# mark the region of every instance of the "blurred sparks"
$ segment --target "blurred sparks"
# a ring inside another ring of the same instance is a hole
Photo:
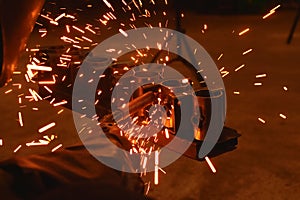
[[[47,59],[36,56],[42,52],[39,45],[33,48],[26,49],[31,55],[29,63],[27,65],[27,70],[24,75],[27,83],[36,83],[42,86],[49,94],[48,98],[51,106],[56,107],[68,104],[67,100],[57,100],[50,95],[53,93],[51,85],[61,82],[65,82],[69,77],[64,76],[60,77],[56,74],[51,76],[46,80],[41,81],[37,79],[39,73],[53,72],[55,68],[68,69],[73,64],[80,66],[82,61],[74,58],[70,53],[74,48],[78,50],[88,50],[97,45],[97,40],[96,36],[100,36],[100,31],[104,30],[97,25],[91,24],[79,25],[75,22],[79,20],[76,13],[71,14],[64,12],[56,15],[47,11],[39,16],[47,21],[47,25],[37,22],[37,25],[42,26],[38,31],[41,38],[49,37],[48,35],[51,31],[47,30],[49,24],[57,27],[63,26],[63,32],[58,38],[63,42],[70,47],[66,51],[62,53],[57,64],[53,66],[47,64]],[[143,1],[138,0],[134,0],[128,3],[124,0],[122,0],[123,6],[122,8],[125,13],[130,11],[130,24],[126,25],[122,23],[119,24],[117,31],[125,37],[129,37],[125,30],[129,27],[133,29],[137,27],[133,24],[139,17],[148,18],[156,14],[156,13],[143,8]],[[140,144],[138,139],[132,139],[132,136],[122,132],[120,134],[128,137],[132,143],[131,154],[139,152],[142,156],[141,168],[145,169],[149,160],[147,156],[150,156],[152,151],[154,151],[154,185],[159,184],[159,171],[167,173],[159,167],[159,151],[153,147],[146,149],[144,144]],[[96,20],[100,25],[108,30],[112,28],[108,25],[113,20],[117,21],[118,17],[112,4],[106,0],[102,0],[109,10],[104,14],[100,16]],[[26,98],[28,101],[37,103],[43,99],[35,89],[29,88],[26,94],[17,97],[20,105],[24,103]],[[38,139],[24,144],[28,147],[35,146],[47,146],[58,136],[52,135],[38,135],[43,139]],[[43,133],[57,125],[54,121],[38,129],[38,133]],[[137,56],[130,58],[137,64],[138,59],[145,56],[144,52],[136,49]],[[233,69],[222,67],[220,73],[222,77],[228,76]],[[279,4],[262,17],[265,19],[274,14],[280,6]],[[209,158],[205,156],[205,160],[213,173],[216,173],[216,169]],[[22,87],[22,84],[15,84],[13,89],[8,89],[3,93],[8,94]],[[243,56],[253,53],[253,49],[248,47],[239,53]],[[22,113],[18,111],[18,121],[20,126],[24,127]],[[167,139],[171,138],[169,131],[166,127],[162,132]],[[246,28],[237,34],[242,36],[249,32],[251,28]],[[59,144],[50,150],[54,152],[63,147],[63,144]],[[256,79],[264,78],[268,75],[265,73],[255,75]],[[242,64],[233,70],[237,72],[245,67],[245,64]],[[64,112],[64,109],[56,108],[57,116]],[[204,24],[202,28],[202,33],[208,30],[208,25]],[[162,48],[162,44],[158,40],[157,45],[158,50]],[[14,151],[14,153],[18,152],[22,146],[21,143]],[[219,61],[223,58],[224,54],[222,52],[217,59]],[[283,119],[287,119],[286,115],[280,113],[279,116]],[[253,86],[261,86],[262,82],[255,82]],[[167,62],[171,59],[166,55],[163,59]],[[265,120],[259,117],[258,120],[265,125]],[[233,95],[240,95],[240,91],[234,91]],[[163,27],[165,22],[160,22],[159,27]],[[287,86],[283,86],[283,91],[288,91]],[[64,19],[69,20],[67,24],[63,24]],[[0,138],[0,146],[3,146],[3,140]],[[151,4],[155,5],[155,0],[150,0]],[[18,75],[22,73],[16,71],[13,75]],[[148,27],[152,27],[151,24],[144,22]],[[150,183],[148,183],[147,194],[150,188]],[[133,8],[137,10],[139,14],[133,12]],[[90,8],[94,6],[90,4],[86,6]],[[114,52],[116,49],[110,49],[109,51]],[[31,110],[38,111],[36,107]],[[166,6],[169,2],[165,0]],[[185,15],[181,13],[182,19]],[[168,14],[164,11],[164,16]],[[165,24],[167,28],[168,21]],[[154,141],[157,141],[156,135]],[[99,95],[103,92],[101,91]]]

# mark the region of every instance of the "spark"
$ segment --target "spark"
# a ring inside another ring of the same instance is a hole
[[[65,15],[67,14],[63,13],[62,14],[55,18],[54,21],[56,21],[56,22],[62,18],[66,16]]]
[[[61,114],[64,110],[65,109],[61,109],[61,110],[57,112],[57,114]]]
[[[95,34],[97,33],[88,26],[86,26],[85,29],[94,34]]]
[[[67,25],[66,26],[67,33],[70,33],[70,27],[71,26]]]
[[[155,151],[155,165],[154,180],[154,184],[157,185],[158,185],[159,182],[158,177],[158,172],[159,166],[158,168],[159,160],[159,152],[157,151]]]
[[[224,75],[223,73],[222,78],[223,78],[229,74],[229,72],[228,71],[224,71]]]
[[[236,95],[240,95],[240,92],[236,91],[233,93]]]
[[[114,11],[113,7],[112,6],[107,0],[103,0],[103,1],[106,5],[106,6]]]
[[[82,36],[83,39],[87,41],[92,43],[93,41],[90,39],[84,36]]]
[[[223,57],[223,53],[221,54],[220,55],[217,60],[219,60]]]
[[[119,31],[123,36],[128,37],[128,35],[125,31],[120,28]]]
[[[38,141],[40,142],[33,142],[35,141],[27,143],[26,142],[26,146],[39,146],[48,145],[49,143],[49,141],[41,140]]]
[[[19,151],[19,150],[22,146],[23,145],[19,145],[14,151],[15,154],[17,151]]]
[[[167,172],[166,171],[159,167],[159,169],[162,173],[167,174]]]
[[[14,75],[18,75],[22,73],[19,71],[14,71],[13,73]]]
[[[287,119],[287,116],[283,114],[279,114],[280,117],[284,119]]]
[[[57,150],[62,147],[62,144],[60,144],[58,145],[51,150],[51,152],[53,152]]]
[[[53,93],[51,89],[49,87],[45,86],[44,87],[49,93]]]
[[[85,31],[81,29],[76,26],[73,25],[72,28],[84,34],[85,32]]]
[[[80,49],[83,48],[81,46],[77,45],[73,45],[73,47]]]
[[[286,91],[288,91],[288,88],[285,86],[282,88]]]
[[[65,100],[62,101],[54,104],[53,105],[54,107],[66,104],[69,103]]]
[[[257,119],[262,123],[265,124],[266,122],[264,119],[260,118]]]
[[[35,101],[42,100],[42,98],[35,90],[29,89],[29,91],[34,99]]]
[[[57,83],[56,82],[55,77],[52,77],[55,79],[51,81],[39,81],[38,83],[41,85],[49,85]],[[52,93],[51,91],[50,93]]]
[[[253,49],[249,49],[245,51],[244,51],[242,55],[245,55],[251,52],[252,52]]]
[[[254,86],[262,86],[263,84],[259,82],[258,83],[254,83]]]
[[[235,72],[239,71],[241,69],[246,65],[244,64],[242,64],[242,65],[235,69]]]
[[[260,74],[255,76],[257,77],[255,78],[263,78],[267,76],[267,74]]]
[[[268,14],[267,12],[267,14],[263,16],[263,19],[265,19],[274,14],[276,11],[281,5],[277,5],[277,6],[270,10]]]
[[[18,112],[19,123],[22,128],[24,126],[22,117],[22,113],[20,112]]]
[[[43,127],[38,130],[39,133],[42,133],[51,128],[55,126],[56,125],[55,122],[53,122]]]
[[[75,16],[71,15],[69,15],[69,14],[65,16],[66,18],[75,19]]]
[[[40,14],[40,16],[44,18],[50,20],[48,21],[53,21],[53,19],[46,15]]]
[[[6,91],[5,90],[5,94],[7,94],[13,91],[14,90],[10,89]]]
[[[165,135],[168,140],[169,138],[169,133],[167,128],[165,128]]]
[[[216,173],[216,170],[214,166],[208,157],[206,155],[205,159],[208,164],[210,168],[213,173]]]
[[[55,98],[53,98],[50,102],[51,105],[55,100]]]
[[[0,139],[0,146],[3,146],[3,139]]]
[[[240,36],[241,36],[246,33],[251,29],[247,28],[246,29],[240,32],[239,35]]]
[[[46,66],[40,66],[31,64],[27,64],[27,66],[28,70],[32,70],[47,71],[52,71],[52,67]]]

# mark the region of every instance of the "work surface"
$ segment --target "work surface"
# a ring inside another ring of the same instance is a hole
[[[300,135],[298,127],[300,118],[299,114],[300,108],[299,104],[300,94],[299,83],[300,67],[300,25],[296,30],[292,43],[287,45],[286,40],[295,15],[295,11],[280,11],[264,21],[260,15],[244,16],[216,16],[212,15],[204,16],[186,12],[183,25],[189,35],[205,47],[220,68],[223,67],[230,72],[224,79],[227,95],[227,111],[226,126],[236,129],[242,134],[237,149],[212,159],[217,171],[216,175],[212,173],[205,162],[200,162],[183,157],[164,169],[168,174],[160,173],[159,185],[150,187],[149,196],[158,199],[300,199]],[[22,88],[12,84],[0,89],[0,105],[1,115],[0,138],[4,141],[0,149],[0,159],[3,160],[16,155],[23,156],[30,154],[49,152],[57,145],[69,146],[79,141],[76,130],[73,125],[72,112],[66,108],[50,106],[48,101],[31,102],[18,104],[18,95],[23,94],[28,95],[28,87],[37,89],[36,85],[26,84],[23,75],[14,75],[14,83],[22,83]],[[46,147],[26,147],[25,143],[41,138],[38,129],[54,121],[57,125],[47,133],[56,135],[59,137]],[[20,127],[18,120],[18,112],[22,113],[24,126]],[[250,31],[241,37],[237,33],[249,27]],[[19,68],[25,68],[25,54],[20,61]],[[38,36],[33,34],[28,43],[34,44]],[[256,79],[258,74],[268,74],[265,78]],[[200,33],[205,23],[208,27],[204,34]],[[236,72],[233,70],[245,63],[245,67]],[[253,51],[243,56],[242,53],[251,48]],[[257,82],[262,82],[263,86],[253,86]],[[21,143],[22,145],[18,152],[13,152]],[[61,109],[65,109],[60,115],[56,115]],[[280,114],[286,115],[287,119],[283,119]],[[260,122],[258,118],[264,119],[265,123]],[[222,53],[223,57],[218,61],[217,60]],[[287,86],[287,91],[282,88]],[[38,111],[33,109],[38,107]]]

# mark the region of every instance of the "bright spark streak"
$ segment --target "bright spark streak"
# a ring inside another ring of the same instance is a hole
[[[90,39],[84,36],[82,36],[83,39],[87,41],[92,43],[93,41]]]
[[[251,52],[253,49],[250,49],[244,52],[243,51],[243,55],[245,55]]]
[[[67,25],[66,26],[67,33],[70,33],[70,27],[71,26]]]
[[[65,109],[61,109],[61,110],[57,112],[57,114],[61,114],[64,110]]]
[[[277,6],[270,10],[268,14],[267,12],[267,14],[263,16],[263,19],[265,19],[269,17],[270,16],[275,13],[276,9],[279,9],[277,8],[281,7],[281,5],[277,5]]]
[[[240,36],[241,36],[246,33],[251,29],[247,28],[246,29],[240,32],[239,35]]]
[[[19,150],[22,146],[23,145],[19,145],[14,151],[15,154],[17,151],[19,151]]]
[[[113,7],[112,6],[107,0],[103,0],[103,1],[106,5],[106,6],[114,11]]]
[[[284,119],[287,119],[287,116],[283,114],[279,114],[280,117]]]
[[[85,32],[85,31],[81,29],[76,26],[73,25],[72,28],[84,34]]]
[[[66,104],[69,103],[65,100],[62,101],[54,104],[53,105],[54,107]]]
[[[38,142],[34,142],[26,143],[26,146],[39,146],[48,145],[49,143],[49,141],[41,140]]]
[[[56,22],[62,18],[67,14],[63,13],[62,14],[55,18],[54,21],[56,21]]]
[[[257,77],[255,78],[263,78],[267,76],[267,74],[260,74],[255,76]]]
[[[51,152],[53,152],[57,150],[62,147],[62,144],[60,144],[58,145],[51,150]]]
[[[40,133],[44,132],[49,129],[55,126],[56,125],[55,122],[53,122],[39,129],[38,132]]]
[[[49,93],[53,93],[51,89],[49,87],[45,86],[44,87]]]
[[[239,95],[241,93],[237,91],[234,92],[235,95]]]
[[[0,146],[3,146],[3,139],[0,139]]]
[[[167,128],[165,128],[165,135],[168,140],[169,138],[169,133]]]
[[[7,94],[13,91],[14,90],[10,89],[6,91],[5,90],[5,94]]]
[[[34,99],[35,101],[42,100],[42,98],[35,90],[29,89],[29,91]]]
[[[123,36],[128,37],[128,35],[125,31],[120,28],[119,31]]]
[[[27,66],[28,70],[32,70],[45,71],[52,71],[52,67],[46,66],[41,66],[29,64],[27,64]]]
[[[208,157],[206,155],[205,159],[208,164],[210,168],[213,173],[216,173],[216,170],[214,166]]]
[[[157,151],[155,151],[155,165],[154,180],[154,184],[157,185],[158,185],[159,181],[158,179],[158,175],[159,165],[158,167],[159,161],[159,152]]]
[[[235,69],[235,72],[239,71],[241,69],[246,65],[244,64],[242,64],[242,65]]]
[[[223,53],[221,54],[220,55],[217,60],[219,60],[223,57]]]
[[[95,34],[97,33],[88,26],[87,26],[84,28],[94,34]]]
[[[272,10],[270,12],[263,16],[263,19],[265,19],[274,14],[276,12]]]
[[[261,118],[258,118],[259,121],[264,124],[267,122]]]
[[[264,84],[260,83],[254,83],[254,86],[262,86]]]
[[[18,112],[19,123],[22,128],[24,126],[22,117],[22,113],[20,112]]]

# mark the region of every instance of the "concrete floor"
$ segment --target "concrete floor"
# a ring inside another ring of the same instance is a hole
[[[298,75],[300,75],[300,24],[296,31],[291,45],[285,44],[295,13],[294,11],[280,11],[275,15],[263,21],[261,15],[233,16],[200,15],[192,13],[186,13],[183,25],[187,30],[187,34],[195,39],[206,48],[219,67],[225,67],[231,73],[224,78],[228,100],[228,105],[226,125],[238,130],[242,134],[237,149],[212,159],[217,170],[217,174],[212,174],[206,163],[196,161],[183,157],[164,169],[168,174],[160,174],[160,182],[158,186],[151,186],[148,196],[158,199],[280,199],[300,199],[300,133],[298,128],[300,107],[298,101],[300,97],[300,87]],[[62,107],[54,108],[47,101],[29,102],[23,99],[23,103],[19,105],[17,96],[23,93],[28,96],[28,87],[37,88],[36,85],[26,84],[23,75],[14,75],[14,83],[22,83],[21,90],[11,84],[0,89],[0,105],[1,115],[0,138],[4,141],[0,149],[0,161],[16,155],[23,156],[30,154],[48,152],[61,142],[65,147],[79,141],[73,123],[71,111]],[[41,137],[36,130],[53,121],[58,125],[47,133],[58,135],[58,139],[46,147],[25,147],[24,144]],[[18,120],[18,111],[22,112],[25,127],[20,127]],[[250,26],[250,32],[242,36],[238,36],[238,33]],[[254,75],[266,73],[268,77],[257,80]],[[204,24],[208,24],[208,29],[205,34],[200,33]],[[24,67],[26,55],[21,58],[19,67]],[[16,154],[12,153],[19,144],[24,145]],[[243,51],[253,48],[252,53],[242,56]],[[237,72],[233,70],[242,64],[246,64],[244,68]],[[30,43],[34,43],[36,39],[34,35],[30,38]],[[254,86],[254,82],[262,82],[263,86]],[[265,124],[258,121],[258,117],[266,120]],[[222,52],[224,54],[220,61],[216,60]],[[288,119],[282,119],[279,114],[285,114]],[[63,113],[57,116],[57,111],[64,109]],[[239,91],[241,95],[234,95],[233,91]],[[9,94],[4,93],[10,89],[14,89]],[[35,107],[39,107],[39,111],[31,110]],[[288,87],[288,91],[283,90],[284,86]],[[152,178],[152,174],[147,175]]]

